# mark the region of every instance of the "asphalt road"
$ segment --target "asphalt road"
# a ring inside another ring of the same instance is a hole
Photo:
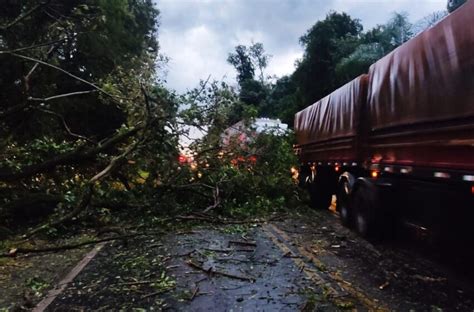
[[[285,221],[262,224],[210,226],[200,226],[185,232],[170,233],[161,237],[148,237],[133,241],[126,245],[118,244],[105,246],[45,310],[50,311],[88,311],[92,310],[159,311],[332,311],[348,310],[369,311],[379,310],[416,311],[474,311],[474,283],[457,272],[455,268],[440,264],[411,246],[399,242],[372,245],[341,225],[330,211],[317,211],[287,217]]]

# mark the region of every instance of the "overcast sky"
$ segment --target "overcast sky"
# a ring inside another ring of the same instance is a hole
[[[412,23],[433,12],[445,9],[447,0],[155,0],[161,13],[159,32],[158,36],[162,52],[170,58],[166,77],[167,85],[179,92],[183,92],[196,86],[200,79],[205,79],[210,75],[214,79],[235,83],[235,71],[226,61],[228,55],[237,44],[249,45],[252,41],[262,42],[267,52],[272,55],[266,74],[280,76],[293,73],[295,60],[302,56],[302,48],[297,40],[317,21],[323,19],[329,11],[346,12],[354,18],[360,19],[365,30],[387,21],[392,13],[404,11],[408,13]]]

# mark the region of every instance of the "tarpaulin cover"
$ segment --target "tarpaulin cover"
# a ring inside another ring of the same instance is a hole
[[[451,14],[435,26],[414,38],[371,66],[369,74],[368,107],[370,111],[371,126],[374,130],[388,127],[414,124],[425,122],[446,120],[474,116],[474,0],[470,0],[462,7]]]
[[[365,100],[365,92],[367,77],[363,75],[343,86],[326,97],[296,114],[295,119],[294,127],[298,144],[303,145],[329,139],[342,137],[353,136],[357,134],[357,121],[359,109]]]

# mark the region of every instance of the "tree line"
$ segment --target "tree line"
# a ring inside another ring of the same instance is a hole
[[[372,64],[422,31],[434,25],[448,14],[461,6],[466,0],[449,0],[447,4],[447,10],[434,12],[415,23],[409,22],[409,15],[405,12],[393,14],[389,21],[365,31],[360,20],[353,18],[346,13],[332,12],[328,13],[325,19],[317,22],[300,37],[299,41],[304,50],[303,57],[296,61],[295,70],[292,74],[278,78],[273,81],[265,79],[264,70],[271,60],[271,56],[265,53],[262,43],[254,43],[250,46],[240,45],[235,47],[235,51],[229,54],[228,61],[237,70],[237,80],[239,87],[239,96],[244,105],[249,106],[255,110],[258,115],[275,118],[279,118],[284,122],[292,125],[294,114],[298,111],[322,98],[359,75],[366,73]],[[239,119],[240,117],[237,111],[232,121]]]

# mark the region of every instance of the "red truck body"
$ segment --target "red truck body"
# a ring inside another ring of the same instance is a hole
[[[356,227],[358,232],[367,237],[387,226],[389,220],[405,218],[406,222],[421,228],[441,228],[440,224],[450,224],[438,232],[450,232],[454,229],[467,229],[474,218],[474,0],[470,0],[433,27],[425,31],[393,51],[371,66],[368,73],[355,79],[324,98],[296,114],[294,126],[297,142],[295,149],[301,161],[300,185],[308,187],[313,208],[327,208],[334,193],[337,197],[337,209],[340,213],[343,224]],[[474,243],[474,233],[457,235],[472,238]],[[461,226],[459,220],[466,223]],[[454,207],[457,214],[452,213]]]
[[[435,26],[418,35],[371,66],[368,74],[357,78],[316,103],[295,115],[295,131],[298,143],[297,150],[303,162],[316,162],[377,164],[387,171],[396,171],[408,166],[411,172],[417,167],[433,169],[432,175],[441,170],[457,170],[474,172],[474,1],[468,1],[464,6],[447,17]]]

